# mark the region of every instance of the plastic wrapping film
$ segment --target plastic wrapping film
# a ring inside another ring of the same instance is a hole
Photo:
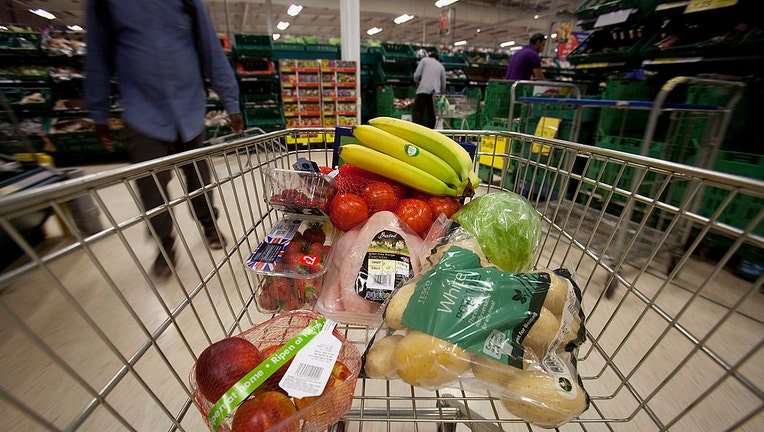
[[[330,254],[329,265],[324,282],[323,289],[316,304],[316,309],[337,322],[348,324],[358,324],[376,327],[381,321],[384,302],[388,300],[394,291],[422,270],[420,259],[423,252],[424,241],[393,213],[388,211],[380,211],[372,215],[367,221],[345,233],[336,241]]]
[[[588,408],[589,399],[576,370],[575,353],[585,340],[584,315],[581,305],[581,293],[570,272],[564,269],[518,272],[504,272],[487,260],[475,238],[456,223],[440,218],[425,243],[433,244],[433,238],[441,237],[424,260],[423,270],[394,293],[384,309],[384,322],[364,353],[363,375],[369,378],[400,379],[411,385],[431,390],[460,386],[469,391],[486,392],[498,397],[509,412],[535,425],[549,428],[561,425],[578,416]]]

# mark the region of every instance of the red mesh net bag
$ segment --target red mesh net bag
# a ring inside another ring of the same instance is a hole
[[[405,198],[409,193],[409,188],[399,183],[378,174],[367,171],[349,164],[344,164],[337,170],[339,171],[335,178],[338,189],[338,193],[351,193],[360,195],[364,187],[371,183],[378,182],[383,182],[392,186],[396,193],[399,199]]]

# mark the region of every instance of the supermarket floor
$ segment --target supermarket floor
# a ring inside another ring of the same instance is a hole
[[[23,317],[26,334],[12,333],[0,325],[0,374],[4,399],[11,397],[44,413],[53,430],[79,416],[84,418],[79,431],[130,430],[148,431],[167,430],[189,394],[183,389],[193,362],[187,352],[192,347],[197,353],[224,330],[217,315],[222,304],[233,312],[240,310],[245,300],[237,289],[244,277],[243,265],[220,270],[206,281],[207,303],[194,303],[194,320],[185,315],[169,321],[172,311],[187,295],[185,281],[198,280],[206,268],[198,262],[215,262],[224,252],[204,249],[201,237],[187,236],[188,249],[206,257],[181,256],[178,266],[178,279],[153,290],[136,273],[136,261],[147,270],[156,253],[145,237],[145,227],[124,230],[124,241],[129,243],[135,256],[128,256],[112,244],[96,244],[92,250],[100,267],[93,266],[93,258],[83,253],[65,257],[53,269],[64,286],[77,288],[72,292],[50,290],[43,274],[1,289],[2,303],[14,313],[1,316],[0,324],[12,316]],[[677,431],[723,431],[751,411],[759,414],[738,429],[749,432],[764,430],[761,396],[729,379],[730,370],[760,387],[764,379],[764,353],[761,346],[764,329],[764,294],[741,296],[751,284],[726,271],[713,275],[714,264],[695,259],[688,261],[675,279],[665,285],[665,263],[655,259],[647,268],[636,262],[622,271],[628,277],[640,276],[631,296],[620,286],[611,299],[602,295],[607,276],[578,254],[559,255],[545,249],[543,259],[550,267],[579,262],[576,278],[584,289],[583,304],[588,317],[587,327],[598,345],[584,344],[578,367],[595,405],[581,417],[593,422],[567,425],[560,430],[656,431],[653,415]],[[360,420],[372,408],[435,408],[435,394],[393,382],[371,380],[360,383],[356,393]],[[348,430],[371,431],[436,430],[436,424],[426,420],[417,426],[403,418],[390,423],[367,420],[350,422]],[[101,195],[111,214],[127,219],[135,212],[134,203],[117,188]],[[164,324],[176,327],[145,348],[145,356],[134,364],[122,356]],[[14,410],[0,417],[0,430],[38,430],[42,428]],[[465,409],[487,418],[513,418],[499,405],[476,398]],[[189,431],[207,430],[194,406],[179,427]],[[42,353],[32,342],[36,335],[55,341],[55,352]],[[78,298],[78,307],[87,310],[92,322],[73,312],[66,295]],[[89,404],[95,392],[114,386],[107,398],[94,406]],[[249,309],[242,321],[256,324],[269,318]],[[113,371],[128,362],[123,371],[130,379],[111,383]],[[537,430],[519,422],[502,424],[501,430]],[[245,258],[252,244],[241,244],[233,260]],[[86,174],[120,166],[83,166]],[[193,225],[187,212],[176,212],[183,226]],[[116,286],[104,286],[100,273],[108,272]],[[438,394],[464,395],[461,389],[441,389]],[[686,341],[685,334],[702,335],[694,344]],[[481,430],[500,430],[488,421]],[[704,357],[705,352],[721,353],[720,358]],[[352,336],[362,339],[369,336],[358,330]],[[597,422],[601,418],[616,419],[608,423]],[[66,365],[77,365],[76,371],[66,369]],[[461,423],[457,430],[469,430]],[[179,188],[175,179],[170,188]]]

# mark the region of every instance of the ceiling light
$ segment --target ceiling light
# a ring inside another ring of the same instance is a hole
[[[272,39],[274,40],[278,40],[279,39],[281,35],[279,33],[275,33],[272,35]]]
[[[514,51],[522,49],[522,47],[516,46],[514,47],[512,47],[508,50],[513,51]]]
[[[459,0],[439,0],[435,2],[435,6],[439,8],[450,5],[458,1]]]
[[[291,4],[288,9],[287,13],[291,16],[296,16],[300,13],[304,6],[300,5]]]
[[[68,29],[74,31],[83,31],[83,29],[81,26],[77,25],[71,25],[67,26]]]
[[[539,19],[540,16],[538,15],[534,15],[533,19],[534,18],[535,19]]]
[[[406,22],[409,21],[415,17],[406,13],[406,14],[401,15],[394,19],[395,24],[401,24]]]
[[[277,24],[277,28],[282,31],[286,30],[289,26],[290,24],[287,22],[281,21]]]
[[[459,46],[468,44],[466,40],[460,40],[462,41],[458,41],[454,43],[454,46]]]
[[[52,20],[56,18],[53,14],[43,9],[29,9],[29,13],[30,12],[47,19]]]
[[[515,41],[507,41],[500,44],[500,47],[504,48],[505,47],[515,45]]]
[[[370,36],[374,35],[384,30],[382,28],[374,27],[369,29],[368,29],[366,33]]]

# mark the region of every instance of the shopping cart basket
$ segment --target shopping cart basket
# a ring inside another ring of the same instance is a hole
[[[259,281],[242,263],[279,216],[264,203],[264,167],[286,168],[300,156],[328,166],[333,154],[333,130],[302,129],[232,137],[209,147],[145,163],[117,168],[11,197],[0,202],[0,225],[26,254],[0,273],[0,430],[166,430],[201,431],[207,428],[193,403],[187,377],[197,356],[213,341],[249,328],[269,317],[258,312],[254,297]],[[583,294],[587,339],[578,352],[577,368],[591,397],[590,409],[560,430],[650,431],[655,430],[764,430],[764,314],[761,273],[752,280],[738,278],[727,269],[743,248],[763,250],[762,207],[741,227],[721,223],[717,217],[736,196],[756,201],[764,198],[763,182],[611,150],[508,132],[459,131],[460,139],[471,142],[509,139],[520,144],[505,153],[478,154],[475,161],[492,160],[490,172],[480,168],[484,181],[479,194],[503,188],[522,192],[525,179],[572,193],[528,195],[543,219],[544,233],[537,268],[565,267],[573,271]],[[359,379],[352,408],[336,430],[532,430],[524,422],[508,413],[495,397],[456,388],[427,391],[394,381]],[[709,186],[725,192],[718,211],[710,217],[691,212],[679,204],[599,181],[595,186],[645,208],[643,221],[611,220],[578,193],[582,183],[595,181],[571,172],[572,161],[578,157],[644,171],[666,185],[681,182],[688,198]],[[212,182],[200,190],[183,190],[181,182],[173,181],[164,206],[141,210],[133,180],[168,169],[179,177],[182,165],[205,162],[214,166]],[[170,280],[157,285],[148,275],[158,242],[148,228],[148,217],[169,211],[177,234],[179,258]],[[210,250],[190,213],[190,199],[202,195],[212,197],[220,215],[216,224],[230,242],[224,250]],[[92,234],[80,234],[64,204],[84,194],[96,203],[104,229]],[[47,241],[31,245],[8,221],[45,208],[54,214],[46,225]],[[712,234],[731,238],[731,248],[713,261],[698,256],[698,244]],[[674,251],[677,264],[667,273],[666,247],[677,230],[689,227],[694,235]],[[344,333],[361,348],[374,332],[362,327],[344,326]],[[628,229],[628,240],[615,255],[609,241],[622,229]],[[311,145],[287,145],[288,138],[312,133]],[[606,299],[605,288],[613,278],[620,284],[612,297]],[[555,157],[540,159],[533,146],[539,145]],[[629,253],[638,247],[650,250],[632,261]],[[621,258],[615,262],[604,258],[608,253]]]

